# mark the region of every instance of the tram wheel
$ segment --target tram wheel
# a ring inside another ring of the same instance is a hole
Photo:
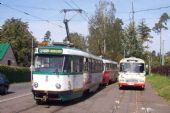
[[[35,100],[37,105],[43,105],[45,103],[41,100],[37,99]]]

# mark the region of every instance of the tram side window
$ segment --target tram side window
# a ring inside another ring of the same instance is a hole
[[[97,72],[102,72],[104,68],[103,66],[105,65],[102,65],[102,62],[98,60],[97,63]]]
[[[92,59],[88,59],[88,71],[91,72],[92,72]]]
[[[84,66],[84,67],[83,71],[87,72],[88,70],[88,59],[86,58],[84,58],[84,64],[83,62]]]
[[[92,70],[92,59],[88,58],[84,58],[84,71],[87,72],[92,72],[93,68]]]
[[[91,67],[92,71],[90,72],[94,73],[95,71],[95,60],[93,58],[91,63],[92,69]]]
[[[100,72],[104,71],[103,70],[103,62],[100,62],[100,70],[101,68]]]
[[[79,72],[79,62],[76,56],[73,56],[73,62],[72,69],[73,67],[73,72]]]
[[[71,56],[65,56],[64,68],[64,72],[71,72]]]
[[[83,72],[83,57],[80,57],[79,59],[80,71],[81,72]]]
[[[69,68],[70,72],[82,72],[83,70],[83,57],[77,56],[70,56],[70,60],[68,61],[71,63],[67,64],[70,66],[66,66]]]
[[[96,72],[99,72],[100,65],[99,67],[99,61],[97,59],[96,64]]]

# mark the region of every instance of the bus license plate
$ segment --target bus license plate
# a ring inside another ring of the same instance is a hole
[[[128,82],[128,85],[134,85],[134,83],[132,82]]]

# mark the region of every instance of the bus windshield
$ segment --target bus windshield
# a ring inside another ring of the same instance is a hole
[[[56,56],[42,55],[38,55],[40,56],[36,56],[35,59],[35,71],[40,72],[62,72],[63,70],[63,66],[64,56]]]
[[[143,73],[144,71],[144,64],[142,63],[120,63],[120,72],[126,72],[139,73]]]

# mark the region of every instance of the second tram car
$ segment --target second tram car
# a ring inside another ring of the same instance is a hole
[[[138,58],[132,57],[128,58],[125,58],[121,60],[120,61],[120,68],[118,80],[119,87],[120,89],[125,86],[140,87],[144,89],[145,87],[145,73],[146,75],[145,68],[145,64],[144,60]]]
[[[118,72],[118,63],[114,61],[106,59],[103,59],[103,68],[104,66],[103,71],[103,75],[102,73],[103,77],[102,84],[108,85],[108,84],[117,80]]]
[[[32,75],[33,76],[32,91],[37,104],[41,104],[43,102],[47,100],[58,100],[65,101],[80,97],[82,96],[84,92],[88,91],[89,92],[95,92],[99,86],[102,81],[102,77],[103,65],[102,58],[93,55],[83,51],[71,47],[59,45],[59,46],[55,45],[52,46],[41,46],[36,48],[35,51],[35,58],[34,71]]]

